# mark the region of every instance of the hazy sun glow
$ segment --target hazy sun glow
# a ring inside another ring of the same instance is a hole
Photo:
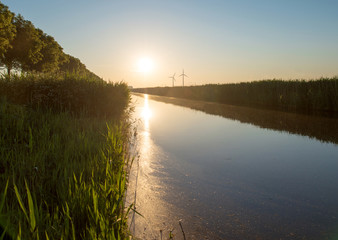
[[[140,58],[138,61],[137,68],[138,72],[145,73],[149,73],[153,71],[154,65],[154,61],[153,63],[152,59],[144,57],[145,58]]]

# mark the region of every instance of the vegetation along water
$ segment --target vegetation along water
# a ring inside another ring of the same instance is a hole
[[[134,210],[132,205],[126,206],[124,202],[129,169],[133,160],[128,150],[131,138],[130,129],[130,97],[128,87],[125,83],[106,82],[88,69],[79,59],[66,53],[57,41],[20,15],[16,15],[0,2],[0,239],[126,239],[130,234],[126,228],[128,212]],[[333,116],[338,115],[338,77],[305,81],[301,80],[293,81],[267,80],[248,83],[228,84],[211,84],[200,86],[133,89],[137,92],[166,96],[288,111],[323,114]],[[336,143],[335,135],[322,136],[321,129],[309,135],[318,139]],[[139,71],[145,74],[152,69],[151,64],[146,59],[141,62]],[[302,134],[306,131],[298,128],[291,131]],[[227,117],[237,115],[227,110]],[[279,125],[273,124],[274,129],[279,129]]]
[[[79,79],[71,78],[53,80],[52,78],[42,79],[22,77],[11,80],[1,79],[0,125],[1,129],[0,142],[0,171],[1,191],[0,220],[1,226],[10,236],[25,239],[37,238],[62,239],[74,238],[81,239],[94,239],[104,237],[108,239],[123,237],[125,233],[126,216],[123,199],[126,181],[126,168],[128,164],[127,149],[127,123],[124,112],[128,104],[129,95],[126,84],[112,84]],[[95,109],[92,104],[98,104]]]
[[[162,87],[134,89],[135,92],[145,93],[163,96],[184,98],[189,99],[223,103],[228,104],[281,110],[286,111],[293,111],[305,113],[317,113],[329,115],[338,115],[338,77],[332,78],[323,78],[309,81],[301,80],[292,80],[288,81],[278,80],[266,80],[251,82],[232,84],[210,84],[201,86],[179,87]]]
[[[0,80],[0,239],[123,239],[127,237],[126,218],[131,207],[124,205],[127,174],[131,159],[128,154],[129,124],[128,119],[129,91],[125,83],[107,83],[86,68],[80,60],[63,52],[62,47],[51,37],[22,17],[11,12],[0,1],[0,67],[2,68]]]

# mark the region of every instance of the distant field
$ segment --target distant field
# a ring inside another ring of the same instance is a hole
[[[229,84],[211,84],[199,86],[179,87],[161,87],[133,89],[134,92],[144,93],[156,95],[214,102],[236,105],[288,111],[307,113],[317,113],[327,115],[338,115],[338,77],[332,78],[323,78],[309,81],[301,80],[291,80],[287,81],[279,80],[265,80],[245,83]]]

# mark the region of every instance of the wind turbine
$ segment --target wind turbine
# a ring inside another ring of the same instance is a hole
[[[176,79],[175,78],[175,74],[177,73],[174,73],[173,76],[168,77],[172,79],[172,85],[174,88],[174,82]]]
[[[183,72],[179,77],[183,76],[182,77],[182,84],[184,88],[184,78],[187,77],[189,77],[184,73],[184,69],[183,68]]]

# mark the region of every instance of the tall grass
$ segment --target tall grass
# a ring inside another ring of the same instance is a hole
[[[309,81],[301,80],[286,81],[278,80],[266,80],[253,82],[233,84],[211,84],[200,86],[182,87],[168,88],[170,87],[160,88],[155,88],[135,89],[134,91],[143,93],[191,99],[196,100],[209,101],[229,104],[272,109],[310,113],[318,113],[338,114],[338,77],[332,78],[323,78]]]
[[[131,208],[123,204],[127,177],[126,168],[130,165],[127,146],[126,124],[123,124],[122,117],[129,102],[129,95],[124,84],[113,84],[80,79],[69,79],[35,78],[31,76],[26,76],[15,79],[1,79],[0,84],[1,93],[0,108],[0,191],[0,239],[5,236],[18,239],[125,239],[128,235],[126,224],[127,213]],[[103,106],[96,106],[92,101],[96,98],[96,104]]]
[[[103,117],[112,118],[120,117],[120,115],[128,105],[129,101],[129,91],[126,84],[122,83],[108,83],[102,80],[93,79],[82,75],[66,74],[59,75],[57,74],[45,74],[41,75],[28,74],[19,76],[3,77],[0,80],[0,96],[5,96],[10,102],[28,106],[35,109],[40,108],[48,109],[56,112],[67,111],[77,115],[84,113],[88,116],[95,117]]]

